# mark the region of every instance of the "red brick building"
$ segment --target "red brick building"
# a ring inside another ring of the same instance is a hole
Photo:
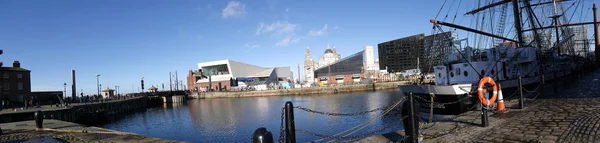
[[[26,69],[20,67],[19,61],[14,61],[12,67],[4,67],[0,61],[0,99],[7,100],[15,102],[22,102],[31,98],[31,87],[30,70]]]

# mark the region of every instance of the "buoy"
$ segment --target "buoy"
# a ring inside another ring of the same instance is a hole
[[[478,88],[478,96],[483,106],[492,106],[496,100],[497,96],[498,92],[497,94],[498,89],[495,82],[491,77],[485,76],[479,81]],[[490,99],[485,98],[484,93],[487,93],[487,89],[483,86],[487,83],[488,83],[492,86],[493,90],[493,93]]]
[[[497,110],[498,112],[502,112],[506,110],[505,107],[503,99],[502,90],[501,86],[502,85],[498,84],[499,93],[498,94],[498,106]]]

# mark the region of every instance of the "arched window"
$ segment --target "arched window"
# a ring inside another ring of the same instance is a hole
[[[465,72],[463,73],[466,78],[468,76],[468,72],[467,71],[463,71]]]

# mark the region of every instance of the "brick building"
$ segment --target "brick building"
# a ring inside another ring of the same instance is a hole
[[[31,87],[30,70],[21,68],[19,61],[14,61],[12,67],[4,67],[0,61],[0,98],[4,100],[8,100],[14,102],[22,102],[25,100],[29,100],[31,95]]]

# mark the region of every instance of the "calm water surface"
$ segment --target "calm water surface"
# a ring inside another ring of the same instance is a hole
[[[130,115],[101,127],[119,131],[138,133],[145,136],[192,142],[249,142],[255,129],[265,127],[273,133],[275,141],[279,137],[279,133],[282,107],[286,101],[292,101],[295,106],[300,106],[321,111],[344,113],[364,111],[388,105],[402,98],[402,94],[397,91],[380,91],[376,92],[310,96],[284,96],[241,98],[203,99],[192,99],[185,104],[165,105],[159,108],[151,108],[144,112]],[[359,116],[341,117],[328,116],[306,112],[296,109],[295,114],[296,129],[303,129],[322,134],[332,135],[349,129],[365,122],[373,122],[373,124],[356,133],[360,134],[379,129],[400,119],[400,114],[389,115],[379,118],[381,111]],[[299,142],[304,142],[316,140],[321,138],[297,132],[296,135]],[[402,129],[401,122],[382,132],[383,133]]]

